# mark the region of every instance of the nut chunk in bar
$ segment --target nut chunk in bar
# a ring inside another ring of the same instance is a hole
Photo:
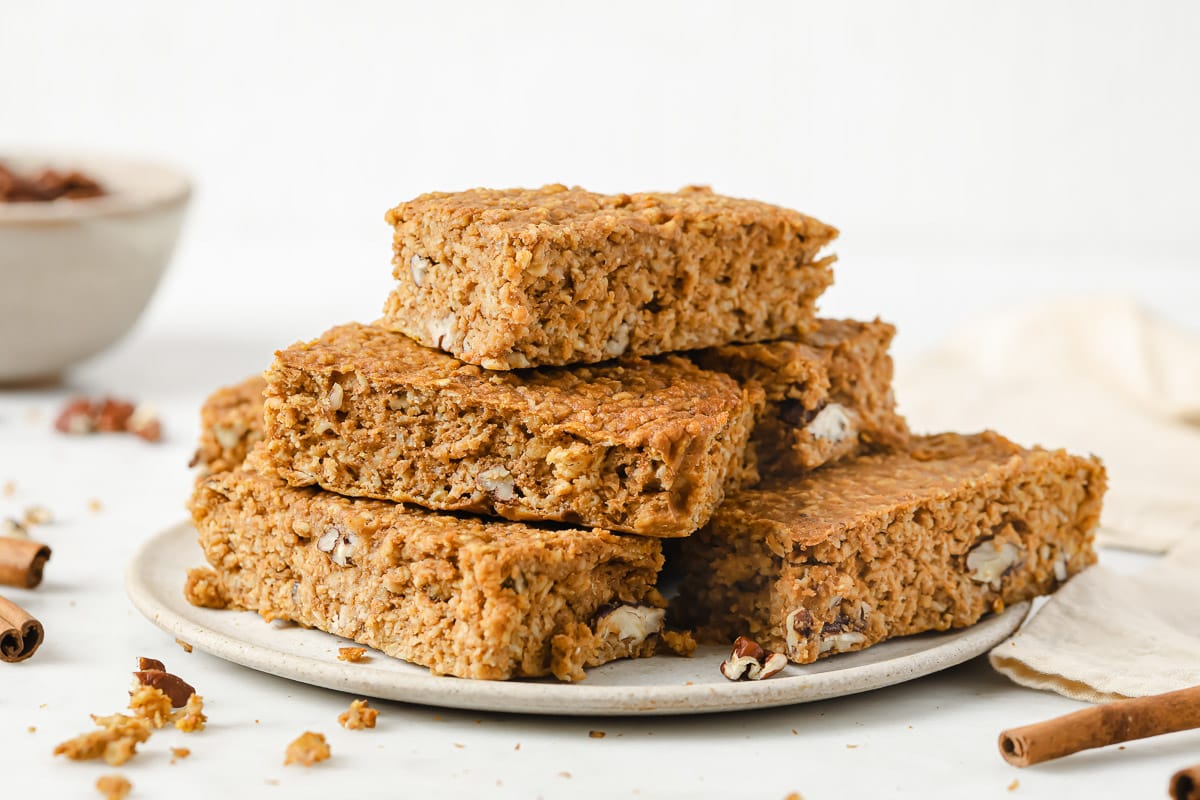
[[[896,411],[892,387],[893,362],[887,351],[896,329],[888,323],[819,319],[815,329],[792,340],[720,346],[689,354],[700,367],[728,374],[743,383],[756,383],[764,389],[766,402],[758,414],[742,474],[742,486],[750,485],[759,477],[795,475],[862,451],[901,447],[908,441],[908,425]]]
[[[552,184],[539,189],[477,190],[424,194],[389,211],[385,219],[394,226],[394,277],[399,281],[385,304],[382,324],[489,370],[597,362],[625,355],[637,356],[794,335],[813,326],[816,298],[831,284],[833,256],[817,255],[838,234],[834,228],[798,212],[760,202],[716,195],[704,187],[689,187],[677,193],[603,195]]]
[[[268,372],[265,405],[266,440],[253,458],[294,486],[317,485],[340,494],[415,503],[429,508],[490,514],[510,519],[556,521],[655,536],[685,536],[701,526],[723,498],[725,480],[742,458],[761,389],[744,389],[728,376],[702,370],[683,357],[669,356],[653,361],[630,359],[602,365],[526,371],[488,371],[419,345],[400,333],[354,324],[333,328],[318,340],[280,351]]]
[[[197,483],[190,505],[202,548],[233,606],[256,611],[267,619],[285,619],[333,633],[444,674],[485,679],[553,675],[565,681],[583,678],[583,668],[619,658],[651,655],[663,620],[662,598],[653,587],[662,562],[660,541],[591,529],[544,529],[524,524],[436,513],[383,501],[347,498],[314,489],[298,489],[241,467]]]
[[[744,635],[800,664],[839,652],[861,649],[891,637],[972,625],[988,612],[1047,593],[1096,560],[1092,543],[1107,482],[1100,461],[1057,451],[1021,448],[995,433],[966,436],[947,434],[912,439],[910,450],[860,456],[775,485],[731,494],[706,528],[680,543],[681,590],[671,609],[681,622],[698,627],[701,639],[723,643]]]
[[[261,375],[254,375],[237,384],[220,388],[207,399],[201,409],[201,434],[191,466],[198,466],[202,476],[234,469],[242,463],[256,443],[263,438],[263,394],[266,384]]]

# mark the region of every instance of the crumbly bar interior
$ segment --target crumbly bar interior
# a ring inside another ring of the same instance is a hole
[[[265,415],[268,436],[261,450],[263,463],[294,486],[317,485],[340,494],[416,503],[430,508],[491,514],[514,520],[558,521],[655,536],[685,536],[706,522],[723,497],[728,476],[741,460],[761,390],[743,388],[726,376],[700,370],[687,360],[671,356],[652,362],[636,359],[604,366],[492,374],[421,347],[399,334],[365,326],[342,326],[316,342],[283,351],[269,372]]]
[[[398,282],[385,306],[382,324],[492,370],[596,362],[624,355],[650,355],[740,341],[755,341],[790,336],[811,327],[817,298],[832,281],[832,257],[818,258],[818,252],[838,234],[834,228],[794,211],[756,202],[719,196],[696,186],[675,194],[598,195],[576,188],[549,186],[539,190],[485,190],[421,196],[390,211],[386,219],[394,225],[394,275]]]
[[[237,384],[220,388],[207,399],[201,409],[201,433],[192,465],[199,467],[201,476],[227,471],[235,468],[243,462],[252,448],[263,438],[263,395],[266,385],[265,379],[258,374]]]
[[[234,604],[270,619],[285,619],[343,636],[440,673],[487,680],[553,674],[566,681],[583,678],[583,668],[621,657],[651,654],[662,619],[662,598],[653,587],[663,560],[658,540],[593,530],[553,529],[423,511],[387,502],[346,498],[312,489],[296,489],[244,468],[198,482],[190,506],[203,550]]]
[[[903,447],[909,436],[906,420],[896,412],[892,387],[893,364],[888,349],[896,330],[888,323],[819,319],[814,330],[793,340],[720,346],[695,352],[690,356],[703,368],[727,373],[743,384],[762,386],[766,401],[757,415],[754,430],[740,471],[742,488],[751,486],[761,478],[799,474],[862,451]]]
[[[972,625],[988,612],[1050,591],[1096,559],[1092,545],[1106,483],[1100,462],[1059,451],[1024,450],[993,433],[972,436],[944,435],[915,439],[910,451],[859,457],[768,488],[732,494],[706,529],[679,543],[680,594],[672,603],[672,615],[680,622],[697,627],[700,640],[727,644],[741,634],[802,664],[833,653],[861,649],[887,638]]]

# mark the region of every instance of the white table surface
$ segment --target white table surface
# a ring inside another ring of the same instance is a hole
[[[70,374],[62,386],[0,391],[0,483],[16,481],[16,495],[0,498],[0,515],[18,515],[30,504],[45,504],[57,519],[35,533],[55,549],[44,585],[35,591],[3,590],[43,621],[48,639],[36,657],[20,665],[0,665],[0,796],[89,797],[98,775],[119,771],[135,784],[133,797],[275,796],[280,797],[756,797],[940,797],[1163,796],[1172,771],[1200,760],[1200,731],[1087,753],[1023,771],[1010,767],[997,755],[998,731],[1075,710],[1081,703],[1015,686],[979,659],[919,681],[854,697],[773,710],[683,718],[543,718],[468,712],[382,702],[377,730],[343,731],[335,721],[351,697],[256,673],[197,651],[187,654],[133,609],[122,590],[124,567],[141,540],[182,518],[191,478],[186,466],[197,431],[196,409],[211,388],[265,367],[273,349],[352,317],[370,318],[387,286],[386,266],[331,269],[328,286],[281,281],[288,258],[314,265],[342,251],[331,241],[271,246],[246,240],[219,242],[191,236],[147,317],[123,344]],[[925,286],[940,285],[937,296],[913,289],[911,265],[852,271],[844,249],[839,282],[825,306],[829,313],[881,314],[901,324],[900,356],[928,344],[973,313],[1028,297],[1032,280],[1040,294],[1084,288],[1129,291],[1185,322],[1194,311],[1200,276],[1187,266],[1062,272],[1027,266],[1016,272],[927,268]],[[203,693],[211,724],[202,734],[156,733],[135,759],[119,769],[51,757],[53,745],[90,728],[89,713],[111,713],[124,707],[131,668],[139,654],[162,659]],[[155,446],[127,436],[64,437],[51,430],[55,410],[75,392],[122,395],[157,404],[165,420],[166,440]],[[311,769],[281,766],[285,745],[305,729],[326,733],[334,758]],[[1140,570],[1151,558],[1106,550],[1101,561],[1119,569]],[[168,747],[189,746],[192,757],[172,766]],[[268,287],[277,291],[265,305],[255,297]],[[377,261],[380,247],[361,248]]]

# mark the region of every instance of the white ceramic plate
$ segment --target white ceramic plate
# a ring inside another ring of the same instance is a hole
[[[790,665],[776,677],[758,682],[729,682],[718,673],[727,648],[702,647],[692,659],[669,656],[619,661],[590,670],[582,684],[562,684],[552,680],[484,681],[431,675],[428,670],[370,650],[371,658],[356,664],[337,661],[337,649],[354,643],[319,630],[268,625],[256,613],[209,610],[192,606],[181,595],[187,569],[204,563],[193,526],[185,522],[153,536],[137,553],[126,574],[126,589],[134,605],[158,627],[218,657],[278,676],[349,693],[420,704],[502,712],[579,715],[689,714],[771,707],[827,699],[900,683],[956,665],[988,651],[1018,628],[1030,606],[1024,602],[962,631],[914,636],[885,642],[862,651],[835,656],[807,666]]]

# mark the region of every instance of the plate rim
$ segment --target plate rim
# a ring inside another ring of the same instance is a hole
[[[162,530],[140,543],[125,571],[125,590],[134,607],[157,627],[218,658],[268,674],[327,689],[428,706],[508,713],[568,716],[687,715],[770,708],[848,696],[910,681],[957,665],[985,653],[1015,632],[1026,618],[1032,601],[1014,604],[970,627],[940,634],[950,638],[923,649],[889,659],[814,674],[782,676],[759,682],[731,682],[718,688],[714,684],[643,686],[589,686],[586,681],[578,684],[524,681],[486,681],[434,675],[415,664],[422,672],[414,674],[374,669],[368,664],[351,665],[275,649],[230,635],[182,615],[163,602],[148,576],[156,550],[168,549],[188,532],[196,536],[192,521],[184,520]],[[335,642],[345,640],[333,634],[318,631]],[[197,614],[226,612],[196,608]]]

